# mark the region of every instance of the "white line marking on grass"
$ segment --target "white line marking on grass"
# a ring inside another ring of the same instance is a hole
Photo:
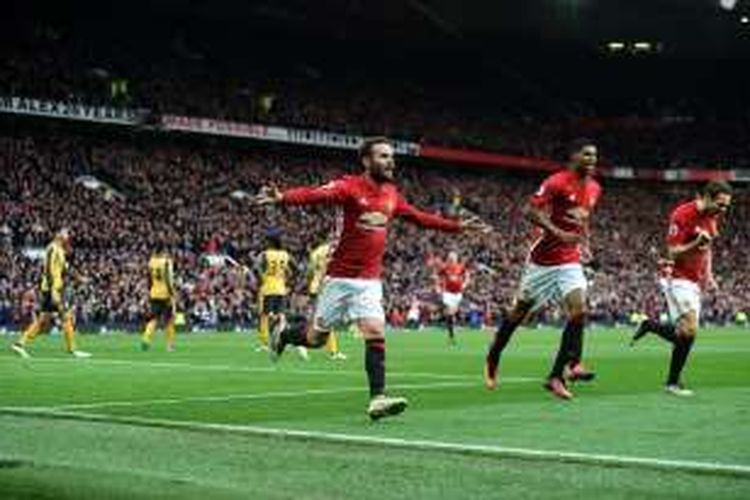
[[[258,373],[275,373],[313,375],[361,375],[363,371],[347,370],[341,370],[334,367],[330,369],[288,369],[289,365],[278,365],[262,367],[253,367],[233,365],[204,364],[199,362],[195,364],[189,363],[141,361],[95,358],[83,360],[73,360],[68,358],[34,357],[22,362],[29,363],[39,362],[50,363],[62,363],[66,364],[75,363],[80,365],[97,364],[105,364],[140,367],[187,369],[194,371],[228,371]],[[474,380],[481,384],[481,375],[478,371],[477,376],[444,373],[422,372],[387,372],[388,377],[403,377],[430,378],[442,380],[465,381]],[[543,378],[525,377],[503,377],[502,382],[528,382],[537,381],[542,382]]]
[[[44,407],[53,411],[58,410],[85,409],[111,407],[151,406],[162,405],[172,405],[197,402],[217,402],[239,400],[249,400],[306,397],[316,395],[328,395],[355,392],[366,392],[366,388],[362,386],[355,387],[343,387],[323,389],[313,389],[301,391],[286,391],[259,393],[210,396],[196,396],[180,398],[168,398],[145,400],[116,401],[61,405],[57,406]],[[399,390],[452,388],[478,386],[478,384],[471,384],[464,382],[446,382],[444,383],[420,384],[400,384],[390,385],[390,389]]]
[[[306,431],[277,428],[156,419],[88,413],[69,412],[46,409],[22,408],[0,408],[0,413],[19,416],[62,419],[117,424],[123,424],[201,432],[241,434],[262,437],[269,437],[352,445],[383,447],[415,451],[438,452],[502,459],[510,459],[564,463],[603,467],[634,468],[676,472],[696,473],[750,479],[750,465],[643,457],[511,447],[383,437],[314,431]]]

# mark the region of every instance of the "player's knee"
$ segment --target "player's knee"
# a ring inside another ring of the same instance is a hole
[[[585,324],[586,320],[587,314],[585,307],[577,308],[572,309],[569,313],[568,321],[571,323],[581,325]]]
[[[374,323],[362,322],[357,325],[360,332],[365,340],[372,340],[383,339],[385,338],[384,331],[384,325],[378,323]]]
[[[62,317],[63,323],[66,327],[72,328],[75,324],[75,316],[71,311],[67,311]]]
[[[518,324],[522,323],[529,313],[533,305],[532,303],[518,301],[515,306],[504,314],[504,319],[514,324]]]
[[[677,329],[677,335],[681,337],[689,337],[691,338],[696,336],[697,332],[697,325],[693,322],[687,321],[683,321],[678,324]]]
[[[40,318],[39,321],[39,329],[45,331],[51,327],[52,323],[52,318],[49,314],[45,313],[43,313]]]

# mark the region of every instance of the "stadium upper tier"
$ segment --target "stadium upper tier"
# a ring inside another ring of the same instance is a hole
[[[733,99],[731,89],[700,90],[681,84],[698,70],[687,62],[670,74],[673,63],[640,67],[634,73],[599,61],[585,71],[593,77],[578,76],[579,94],[571,94],[572,82],[563,90],[561,82],[540,70],[525,69],[515,78],[488,76],[437,79],[427,75],[377,75],[353,71],[345,76],[335,74],[282,76],[220,62],[198,64],[184,57],[159,57],[117,50],[96,54],[102,47],[79,47],[71,42],[37,35],[3,48],[0,56],[0,94],[97,104],[120,105],[168,113],[364,134],[383,134],[426,144],[485,149],[512,155],[558,159],[565,143],[575,136],[591,136],[597,139],[603,152],[603,161],[610,165],[648,169],[686,168],[735,169],[750,168],[750,124],[739,99]],[[658,89],[633,84],[631,93],[622,93],[634,75],[646,74]],[[608,86],[620,84],[609,93]]]

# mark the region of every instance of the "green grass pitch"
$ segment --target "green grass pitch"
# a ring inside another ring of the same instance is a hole
[[[636,348],[628,348],[629,329],[592,328],[587,334],[586,360],[599,374],[594,383],[574,386],[574,401],[557,401],[540,388],[560,338],[556,329],[520,330],[503,358],[500,389],[491,393],[482,386],[481,371],[488,332],[461,330],[458,347],[449,347],[441,330],[388,333],[388,383],[391,393],[408,396],[411,407],[400,417],[370,424],[365,414],[367,395],[361,341],[347,336],[340,341],[350,359],[337,363],[314,351],[306,363],[289,351],[276,366],[264,354],[254,352],[254,336],[236,333],[181,335],[176,352],[167,353],[158,335],[150,352],[140,352],[136,335],[80,336],[81,347],[95,354],[89,361],[65,357],[60,338],[41,337],[32,347],[33,359],[22,360],[5,348],[0,357],[0,499],[199,498],[402,498],[750,498],[750,329],[708,328],[701,331],[684,378],[697,395],[680,399],[661,392],[670,349],[657,338],[645,338]]]

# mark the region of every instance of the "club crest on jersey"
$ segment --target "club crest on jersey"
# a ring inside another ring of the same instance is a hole
[[[378,211],[373,211],[371,212],[366,212],[360,215],[357,222],[358,227],[369,230],[381,229],[385,228],[389,219],[387,215]]]

